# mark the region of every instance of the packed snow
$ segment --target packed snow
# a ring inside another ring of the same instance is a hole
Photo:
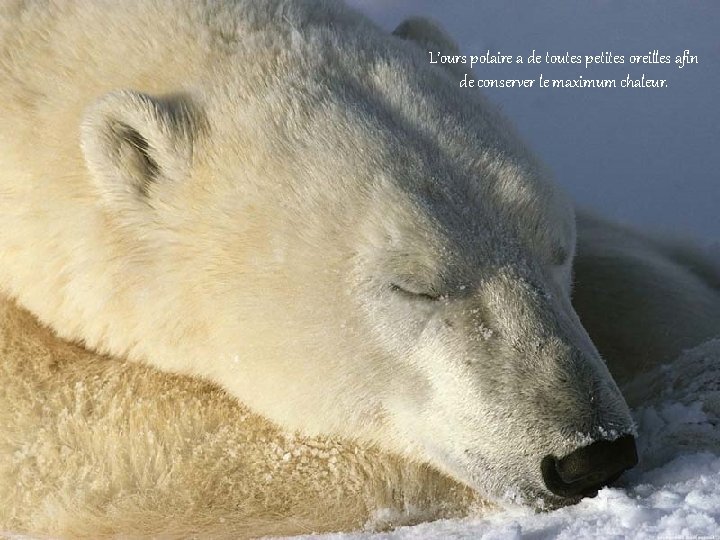
[[[303,537],[327,540],[473,539],[500,540],[526,538],[537,539],[620,538],[659,539],[720,538],[720,338],[683,353],[676,362],[659,368],[624,389],[629,399],[643,404],[633,410],[638,429],[639,466],[625,474],[617,486],[601,490],[595,498],[584,500],[577,505],[546,513],[536,513],[527,508],[512,507],[487,516],[437,521],[375,534],[367,532],[309,536]]]

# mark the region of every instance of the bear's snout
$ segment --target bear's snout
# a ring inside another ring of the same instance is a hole
[[[598,490],[617,480],[623,472],[635,466],[638,461],[635,439],[632,435],[626,435],[613,440],[601,440],[580,448],[560,459],[550,455],[545,456],[541,463],[541,469],[543,480],[547,488],[554,494],[565,498],[592,497],[596,495]]]

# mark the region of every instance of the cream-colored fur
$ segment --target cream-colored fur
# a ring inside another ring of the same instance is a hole
[[[357,529],[366,525],[377,528],[461,514],[473,507],[481,509],[469,489],[420,464],[413,464],[368,447],[341,440],[286,435],[213,385],[188,377],[160,373],[150,368],[106,358],[60,340],[25,311],[0,298],[0,441],[0,531],[67,538],[146,537],[167,538],[230,538]]]
[[[435,466],[492,500],[520,500],[537,506],[564,505],[576,500],[553,495],[543,481],[539,462],[549,455],[562,457],[594,441],[634,432],[628,407],[570,304],[570,269],[575,246],[574,209],[493,105],[459,90],[454,75],[428,64],[424,50],[401,37],[447,46],[446,38],[416,23],[391,36],[340,4],[317,1],[66,0],[0,3],[0,289],[66,339],[81,342],[93,350],[217,383],[249,408],[290,432],[344,437]]]

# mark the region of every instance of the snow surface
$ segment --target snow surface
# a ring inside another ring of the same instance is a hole
[[[558,538],[562,539],[597,538],[675,539],[720,538],[720,339],[715,339],[684,353],[671,365],[662,366],[624,390],[630,399],[643,403],[633,411],[638,426],[639,466],[624,475],[618,487],[602,489],[594,499],[586,499],[577,505],[546,513],[536,513],[526,508],[512,507],[488,516],[435,522],[400,528],[388,533],[356,533],[307,536],[303,537],[341,540],[418,539],[482,539],[489,540]]]

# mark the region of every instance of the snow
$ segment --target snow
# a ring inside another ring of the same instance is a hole
[[[661,366],[624,390],[630,399],[643,403],[633,410],[638,427],[639,467],[625,474],[617,486],[601,490],[594,499],[586,499],[577,505],[546,513],[536,513],[527,508],[511,507],[491,515],[453,520],[446,520],[399,528],[391,532],[373,534],[368,532],[307,536],[302,538],[321,538],[325,540],[475,539],[498,540],[529,538],[538,540],[546,538],[572,539],[583,538],[628,538],[641,539],[720,538],[720,338],[685,352],[671,365]]]

